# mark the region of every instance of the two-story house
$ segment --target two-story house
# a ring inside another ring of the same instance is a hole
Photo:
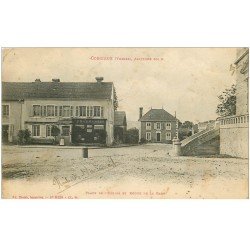
[[[173,138],[177,136],[178,122],[178,120],[172,115],[163,109],[152,109],[148,111],[144,116],[143,113],[143,108],[140,108],[139,112],[139,121],[141,122],[140,137],[140,138],[145,140],[149,142],[170,143],[171,143]]]
[[[60,130],[59,139],[64,138],[65,144],[94,143],[103,143],[112,144],[114,137],[113,127],[114,125],[114,87],[112,82],[103,82],[103,77],[96,77],[97,82],[62,82],[58,79],[52,79],[52,82],[42,82],[38,79],[34,82],[29,83],[7,82],[2,82],[2,112],[3,120],[2,124],[3,140],[11,142],[17,140],[17,134],[20,129],[29,129],[32,137],[41,140],[50,138],[54,138],[52,134],[52,126],[57,126]]]

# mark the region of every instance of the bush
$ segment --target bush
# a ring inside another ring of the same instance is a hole
[[[18,144],[22,144],[21,145],[30,143],[31,137],[31,132],[27,129],[23,130],[19,130],[18,135]]]
[[[141,138],[140,143],[141,144],[146,144],[147,142],[147,140],[145,138]]]
[[[125,143],[132,144],[137,144],[139,140],[139,130],[136,128],[132,128],[128,130],[125,133]]]
[[[38,144],[49,145],[54,144],[54,139],[52,138],[31,138],[30,143],[33,144]]]

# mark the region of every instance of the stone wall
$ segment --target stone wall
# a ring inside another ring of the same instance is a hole
[[[248,126],[244,127],[240,127],[220,128],[220,154],[224,154],[236,157],[247,158],[248,158]]]

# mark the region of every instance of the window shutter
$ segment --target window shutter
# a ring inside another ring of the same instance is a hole
[[[105,116],[104,115],[104,109],[105,108],[101,107],[101,117]]]
[[[76,111],[75,114],[77,118],[79,115],[79,106],[76,106]]]
[[[59,115],[61,118],[62,114],[62,106],[59,106]]]
[[[47,116],[47,107],[45,106],[43,106],[44,114],[44,116]]]
[[[30,112],[29,116],[32,117],[34,116],[34,106],[31,106],[30,111]]]
[[[55,106],[55,116],[58,116],[58,106]]]
[[[70,116],[73,117],[73,106],[70,106]]]
[[[157,129],[157,123],[154,123],[154,129]]]

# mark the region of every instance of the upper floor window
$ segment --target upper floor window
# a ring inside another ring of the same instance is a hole
[[[55,106],[53,105],[48,105],[47,108],[47,115],[48,117],[53,116],[55,116]]]
[[[2,115],[5,116],[9,116],[9,105],[2,105]]]
[[[63,106],[63,112],[62,116],[65,117],[70,117],[70,106]]]
[[[91,106],[87,106],[87,117],[92,117],[93,115],[93,107]]]
[[[40,116],[41,114],[41,106],[39,105],[33,105],[33,116]]]
[[[172,123],[168,122],[166,124],[166,130],[171,130],[171,124]]]
[[[158,122],[156,124],[156,129],[161,129],[161,124],[162,123]]]
[[[70,126],[62,126],[62,134],[60,135],[65,136],[69,136],[70,134]]]
[[[86,117],[87,112],[86,111],[86,106],[79,106],[79,116]]]
[[[151,122],[146,122],[146,130],[151,130]]]
[[[94,117],[100,117],[101,115],[101,110],[100,106],[94,106]]]

